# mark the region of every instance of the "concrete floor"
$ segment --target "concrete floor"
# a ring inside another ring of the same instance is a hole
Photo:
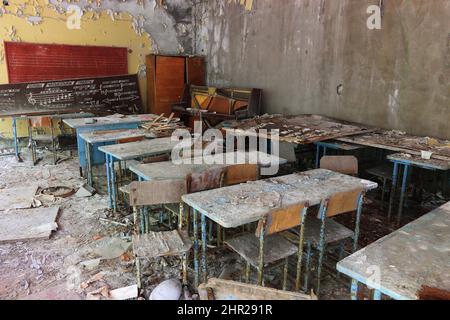
[[[119,254],[118,258],[102,259],[99,265],[88,269],[83,266],[83,262],[99,257],[97,246],[103,246],[106,251],[114,249],[108,241],[113,237],[122,241],[129,239],[131,228],[109,223],[104,220],[111,220],[126,224],[130,222],[129,212],[114,214],[108,209],[106,196],[97,194],[88,198],[78,198],[74,196],[63,199],[57,197],[55,201],[43,202],[44,206],[61,206],[58,222],[59,227],[49,240],[36,240],[0,244],[0,299],[85,299],[87,293],[106,286],[110,289],[114,289],[135,284],[134,262],[130,253]],[[0,157],[0,188],[11,188],[37,182],[41,188],[56,186],[65,186],[77,189],[85,182],[79,177],[78,158],[71,158],[56,165],[51,164],[51,154],[43,153],[44,159],[33,167],[28,160],[19,164],[14,157]],[[393,231],[396,228],[387,224],[384,212],[372,193],[365,206],[361,227],[362,233],[360,245],[364,246]],[[178,277],[179,263],[178,259],[161,259],[153,261],[148,261],[143,263],[144,283],[148,288],[143,295],[147,297],[152,289],[163,280]],[[211,249],[209,253],[209,269],[212,275],[239,279],[243,265],[236,256],[226,249]],[[322,283],[322,299],[349,299],[348,279],[342,278],[342,282],[337,282],[330,276],[326,276]],[[281,274],[277,270],[268,273],[268,286],[280,287]],[[429,211],[419,207],[415,208],[411,207],[406,216],[405,222]],[[84,289],[80,288],[80,284],[100,272],[102,280],[92,283]],[[341,222],[351,227],[352,222],[350,217],[341,217]]]

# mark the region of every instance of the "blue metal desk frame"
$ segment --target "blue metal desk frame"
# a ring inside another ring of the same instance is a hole
[[[421,164],[414,161],[410,161],[406,159],[401,160],[399,159],[389,159],[388,155],[388,160],[394,163],[393,173],[392,178],[392,185],[389,203],[388,220],[390,220],[392,215],[393,205],[394,200],[397,189],[397,184],[399,176],[399,171],[401,171],[401,166],[403,166],[403,170],[401,190],[399,205],[397,216],[397,224],[400,224],[403,212],[408,179],[408,177],[412,169],[412,167],[416,167],[435,172],[439,170],[445,172],[447,184],[446,185],[450,182],[448,178],[448,170],[439,169],[431,165],[427,165],[426,163]]]

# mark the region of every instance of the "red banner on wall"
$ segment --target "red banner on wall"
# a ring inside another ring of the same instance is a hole
[[[127,48],[91,46],[40,44],[16,42],[6,42],[4,43],[9,81],[12,84],[17,83],[68,79],[98,77],[115,76],[128,74]]]

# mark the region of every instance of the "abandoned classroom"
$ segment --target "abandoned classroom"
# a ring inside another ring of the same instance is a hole
[[[450,299],[450,6],[449,0],[120,0],[3,0],[0,6],[0,274],[0,300],[405,300]]]

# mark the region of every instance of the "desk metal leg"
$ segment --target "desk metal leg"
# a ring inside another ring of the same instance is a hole
[[[92,172],[91,161],[90,148],[90,144],[87,142],[85,142],[85,173],[87,176],[88,185],[92,187],[93,185]]]
[[[320,147],[321,149],[320,145],[316,145],[316,158],[315,165],[316,163],[316,168],[319,168],[320,152]]]
[[[444,172],[444,178],[443,195],[448,199],[450,196],[450,189],[449,191],[450,179],[449,170],[448,170]]]
[[[397,184],[398,174],[398,169],[399,165],[396,161],[394,164],[392,180],[392,184],[390,196],[388,214],[388,220],[390,221],[392,214],[393,204],[395,197]]]
[[[114,213],[115,212],[117,211],[117,205],[116,178],[116,174],[114,164],[114,159],[111,155],[110,158],[110,162],[111,172],[110,172],[112,180],[111,183],[112,197]]]
[[[207,273],[206,256],[207,236],[207,229],[206,218],[204,214],[202,214],[201,217],[201,221],[202,241],[202,269],[203,279],[203,283],[207,283]]]
[[[31,124],[31,120],[29,120],[28,123],[28,133],[30,148],[31,156],[32,160],[32,164],[35,165],[36,163],[36,151],[34,146],[33,135],[33,128]]]
[[[107,180],[108,201],[108,202],[110,210],[112,207],[112,192],[110,183],[110,172],[109,159],[109,155],[107,154],[105,154],[105,159],[106,163],[105,164]]]
[[[17,120],[14,116],[13,118],[13,136],[14,144],[15,156],[17,161],[21,161],[20,157],[19,156],[19,149],[17,133]]]
[[[407,182],[409,169],[409,165],[406,165],[405,163],[404,168],[403,177],[402,182],[401,193],[398,211],[397,223],[400,224],[402,216],[403,209],[407,186]]]
[[[57,153],[56,149],[55,134],[53,120],[54,119],[50,118],[50,127],[51,131],[52,147],[53,161],[56,166],[57,163]]]
[[[373,295],[373,300],[381,300],[381,292],[378,290],[374,290]]]
[[[195,287],[198,288],[199,282],[199,268],[198,253],[199,249],[198,230],[198,218],[197,220],[198,212],[194,208],[193,213],[193,222],[194,244],[194,278],[195,276],[194,283]]]
[[[358,300],[358,286],[359,284],[357,280],[353,279],[352,278],[351,289],[351,300]]]

